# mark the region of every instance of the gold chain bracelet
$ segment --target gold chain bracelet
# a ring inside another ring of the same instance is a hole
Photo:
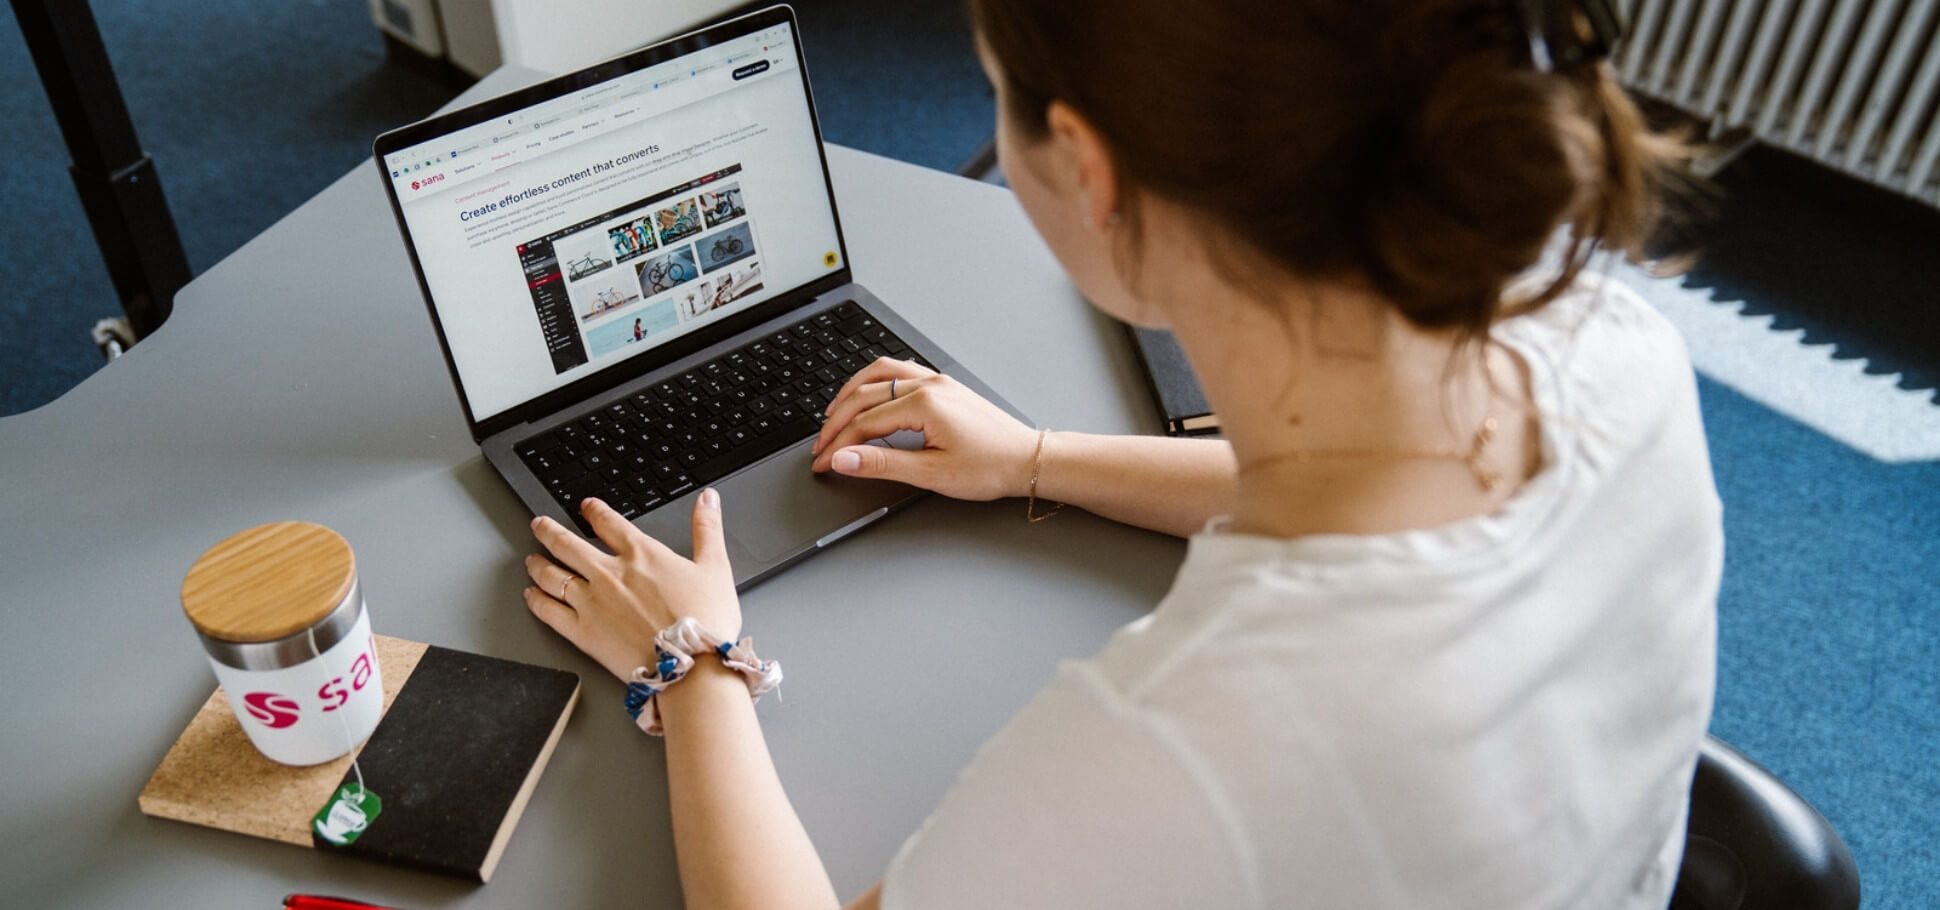
[[[1037,489],[1043,465],[1043,453],[1045,440],[1051,430],[1047,427],[1040,430],[1034,454],[1032,472],[1029,484],[1029,496],[1027,504],[1027,521],[1034,524],[1049,519],[1064,508],[1064,503],[1060,502],[1042,514],[1036,513]]]

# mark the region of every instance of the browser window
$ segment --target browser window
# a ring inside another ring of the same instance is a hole
[[[386,164],[474,419],[483,420],[840,268],[840,247],[791,30],[785,24],[694,52],[386,156]]]

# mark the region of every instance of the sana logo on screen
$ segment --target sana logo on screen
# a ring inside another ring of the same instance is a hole
[[[245,695],[243,699],[247,712],[258,721],[273,729],[282,729],[293,725],[299,720],[299,706],[295,700],[286,696],[267,692],[253,692]]]
[[[412,190],[417,190],[428,187],[442,181],[446,175],[442,173],[438,173],[424,178],[420,180],[413,180],[411,184]]]

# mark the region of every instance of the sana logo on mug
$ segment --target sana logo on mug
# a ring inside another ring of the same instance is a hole
[[[294,725],[299,719],[299,707],[296,701],[286,696],[267,692],[255,692],[246,694],[243,698],[245,708],[251,716],[272,729],[281,729]]]

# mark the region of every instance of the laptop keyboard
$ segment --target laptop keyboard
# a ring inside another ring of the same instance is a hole
[[[514,451],[572,517],[583,534],[593,534],[577,508],[583,498],[599,497],[631,520],[820,431],[823,410],[850,376],[881,356],[904,357],[932,366],[852,300],[761,338],[670,379],[515,444]]]

